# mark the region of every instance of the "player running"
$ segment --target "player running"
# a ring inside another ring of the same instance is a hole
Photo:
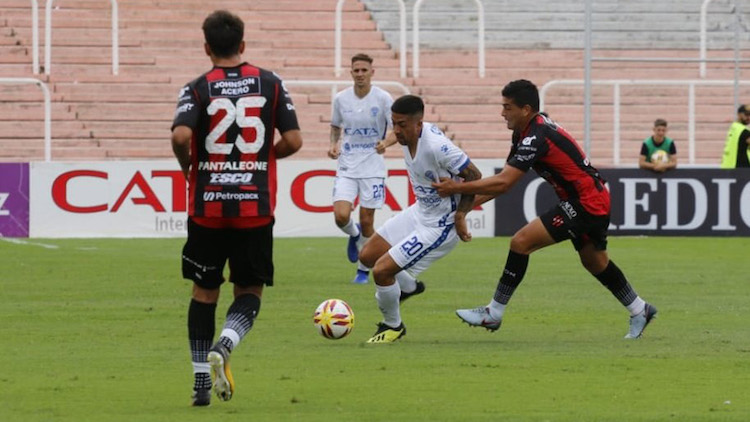
[[[563,128],[539,111],[539,97],[537,87],[528,80],[515,80],[506,85],[502,92],[503,115],[509,129],[513,130],[511,150],[501,173],[479,180],[460,183],[448,178],[432,184],[442,197],[460,193],[477,195],[477,205],[506,192],[532,168],[553,187],[560,200],[558,204],[517,231],[512,238],[506,264],[493,298],[488,305],[470,309],[458,309],[457,316],[470,325],[484,327],[492,332],[500,327],[506,306],[525,274],[531,253],[547,246],[570,239],[579,255],[581,264],[611,292],[630,313],[630,326],[625,338],[632,339],[640,337],[646,327],[657,314],[657,309],[640,298],[616,264],[609,259],[607,252],[607,232],[610,220],[610,194],[597,169],[593,167],[577,143]]]

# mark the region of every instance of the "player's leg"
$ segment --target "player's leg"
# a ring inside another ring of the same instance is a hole
[[[400,311],[401,292],[399,286],[396,282],[397,274],[405,274],[415,277],[430,266],[435,261],[448,254],[458,242],[458,237],[453,227],[425,227],[418,224],[411,216],[411,208],[397,217],[402,217],[400,224],[394,224],[392,218],[378,231],[394,245],[375,264],[373,271],[377,290],[376,298],[384,319],[377,332],[369,342],[383,342],[394,341],[404,335],[406,330],[401,318]],[[398,241],[391,240],[397,233],[402,239]],[[414,230],[404,234],[410,227]]]
[[[391,246],[385,239],[377,233],[374,233],[370,240],[365,244],[360,253],[360,262],[367,267],[372,268],[380,257],[387,253]],[[424,292],[426,288],[424,283],[418,280],[406,271],[401,271],[395,274],[395,278],[399,286],[400,292],[399,301],[403,301],[412,296],[420,294]]]
[[[208,358],[214,378],[213,387],[218,397],[223,400],[230,400],[234,392],[234,383],[229,364],[230,355],[252,328],[260,309],[263,286],[273,284],[274,265],[272,260],[273,252],[273,236],[272,225],[252,229],[228,231],[224,242],[231,251],[229,256],[230,280],[234,285],[234,301],[227,310],[226,319],[219,338],[212,348]]]
[[[536,218],[516,232],[510,242],[510,247],[503,272],[497,284],[493,298],[488,305],[465,309],[456,310],[456,315],[469,325],[483,327],[490,331],[494,331],[500,328],[505,309],[516,289],[523,279],[527,268],[530,254],[535,251],[559,241],[548,230],[544,222],[548,213],[543,216]],[[564,234],[560,233],[557,237],[563,238]]]
[[[347,248],[347,256],[350,262],[357,262],[357,253],[356,242],[360,239],[361,233],[360,226],[351,219],[351,211],[359,189],[357,180],[343,177],[336,177],[334,182],[333,195],[333,202],[335,223],[343,232],[349,236]]]
[[[588,235],[583,238],[578,251],[581,262],[586,269],[600,281],[630,313],[629,330],[625,338],[639,338],[646,327],[656,315],[657,311],[655,307],[645,302],[634,290],[621,270],[608,256],[606,249],[606,226],[610,223],[608,219],[603,222]]]
[[[374,233],[374,222],[375,210],[381,208],[384,203],[384,178],[366,178],[364,179],[357,179],[359,200],[360,201],[359,222],[361,234],[358,239],[354,242],[357,252],[361,251],[363,247]],[[357,284],[362,284],[367,283],[371,267],[365,265],[359,260],[356,277],[352,281]]]
[[[359,221],[360,231],[361,235],[356,238],[349,238],[354,240],[354,246],[358,254],[374,234],[374,220],[375,208],[367,208],[360,202]],[[370,271],[372,267],[364,264],[361,260],[357,260],[357,272],[352,282],[356,284],[364,284],[368,283]],[[352,248],[351,243],[348,248],[348,250]]]
[[[188,227],[188,238],[182,252],[182,269],[183,277],[194,281],[191,300],[188,311],[188,333],[194,377],[194,382],[192,400],[193,406],[204,406],[210,404],[210,392],[212,384],[210,374],[210,367],[207,359],[213,340],[215,332],[215,312],[220,290],[220,285],[224,282],[222,274],[226,258],[221,249],[209,246],[218,238],[215,230],[201,227],[189,220]]]

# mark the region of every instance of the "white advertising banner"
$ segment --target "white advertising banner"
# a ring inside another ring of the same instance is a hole
[[[187,202],[185,183],[175,160],[80,163],[59,163],[31,162],[29,237],[168,237],[185,235]],[[275,234],[283,237],[345,236],[335,225],[332,210],[331,196],[335,170],[335,160],[293,160],[278,161],[278,186]],[[385,206],[376,212],[375,227],[381,225],[385,220],[414,202],[403,160],[387,159],[388,176],[386,180],[387,197]],[[490,201],[467,216],[472,234],[477,237],[494,237],[494,203]],[[485,176],[493,174],[495,166],[502,165],[498,160],[478,160],[474,162]],[[358,209],[352,214],[357,218]]]

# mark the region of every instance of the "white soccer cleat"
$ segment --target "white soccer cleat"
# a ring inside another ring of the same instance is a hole
[[[465,322],[471,326],[483,327],[490,331],[495,331],[500,328],[502,321],[501,319],[496,319],[492,318],[489,312],[489,308],[486,306],[481,306],[473,309],[460,309],[456,311],[456,315]]]
[[[640,338],[647,325],[655,318],[658,311],[655,307],[647,303],[646,303],[643,311],[636,315],[630,317],[629,326],[629,331],[624,338],[627,339],[635,339]]]

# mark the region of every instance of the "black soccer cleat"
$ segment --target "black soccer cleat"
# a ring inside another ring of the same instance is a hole
[[[425,284],[421,281],[417,280],[416,283],[416,289],[412,292],[407,292],[401,291],[400,294],[399,302],[403,302],[404,301],[410,297],[417,295],[418,295],[424,292],[426,288]]]

